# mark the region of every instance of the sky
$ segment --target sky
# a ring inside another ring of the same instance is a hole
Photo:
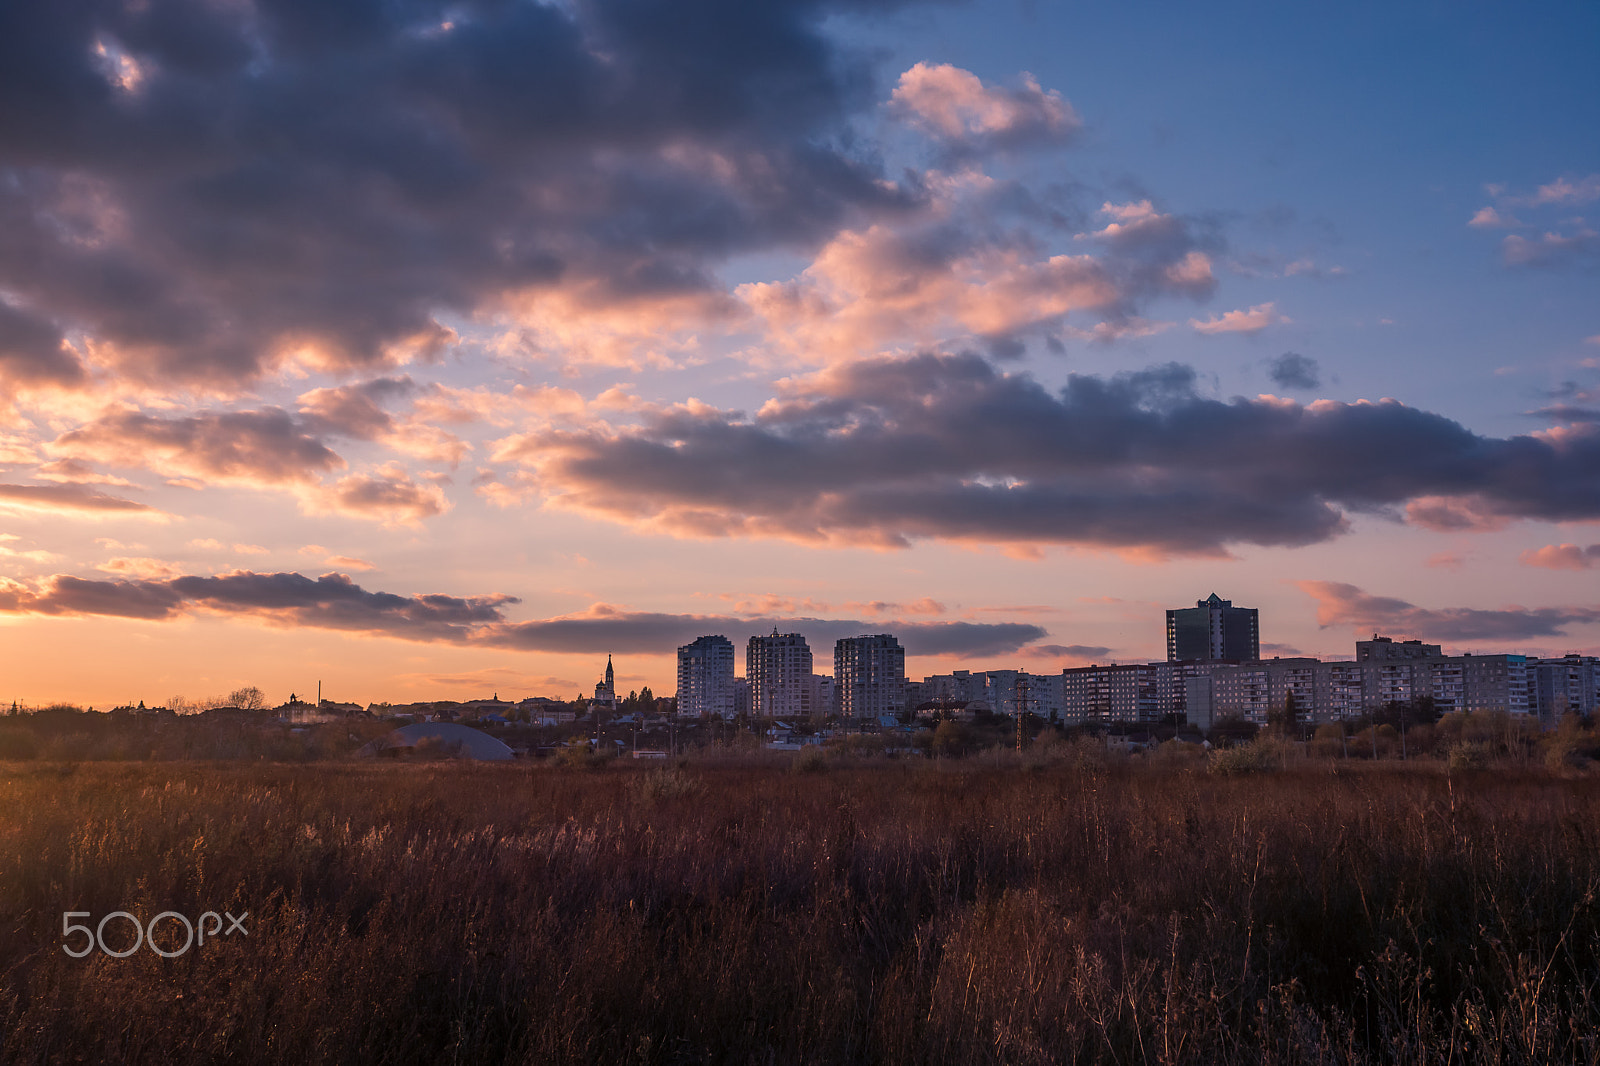
[[[0,697],[33,706],[203,699],[245,686],[359,702],[581,694],[615,657],[618,690],[675,691],[675,648],[703,634],[805,633],[823,674],[839,636],[897,633],[913,678],[965,668],[1034,670],[1162,658],[1165,611],[1216,594],[1259,610],[1264,655],[1347,656],[1371,632],[1444,644],[1447,652],[1600,653],[1600,70],[1600,8],[1588,1],[1305,5],[745,0],[77,0],[0,8]]]

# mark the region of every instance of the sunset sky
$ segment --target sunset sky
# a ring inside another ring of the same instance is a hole
[[[824,673],[839,635],[896,632],[914,677],[957,669],[1061,667],[1162,657],[1164,612],[1215,593],[1259,610],[1265,654],[1349,655],[1358,634],[1424,638],[1451,651],[1600,652],[1600,4],[1544,3],[1164,4],[815,2],[811,0],[360,0],[79,0],[0,5],[0,695],[32,705],[202,698],[246,685],[354,701],[579,694],[615,655],[619,689],[675,690],[675,646],[713,632],[743,641],[773,626],[806,634]]]

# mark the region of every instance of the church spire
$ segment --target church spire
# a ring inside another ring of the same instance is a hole
[[[613,687],[614,677],[612,659],[610,653],[608,653],[608,660],[605,675],[605,682],[608,688]]]

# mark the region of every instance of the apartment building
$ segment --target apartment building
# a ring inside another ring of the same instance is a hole
[[[746,647],[746,679],[749,689],[751,714],[760,717],[784,717],[809,716],[814,712],[815,688],[812,653],[803,635],[797,633],[779,634],[775,628],[771,636],[751,636]]]
[[[720,634],[700,637],[677,650],[677,711],[679,715],[731,718],[735,715],[735,653],[732,641]]]
[[[842,717],[864,719],[901,714],[905,701],[905,652],[896,638],[889,634],[875,634],[838,639],[835,644],[833,685],[837,694],[838,712]]]

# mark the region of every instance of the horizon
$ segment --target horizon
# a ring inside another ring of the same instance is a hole
[[[7,638],[4,703],[111,706],[232,692],[363,692],[363,703],[589,692],[612,651],[620,690],[676,690],[676,647],[702,634],[806,633],[898,635],[913,678],[998,663],[1032,672],[1164,658],[1162,612],[1214,593],[1261,612],[1261,655],[1340,657],[1369,632],[1489,654],[1600,655],[1600,301],[1599,7],[1570,0],[1530,10],[1365,4],[1324,13],[1248,5],[1161,13],[1155,34],[1141,7],[697,0],[660,11],[606,0],[354,8],[104,2],[24,6],[0,16],[0,614]]]

